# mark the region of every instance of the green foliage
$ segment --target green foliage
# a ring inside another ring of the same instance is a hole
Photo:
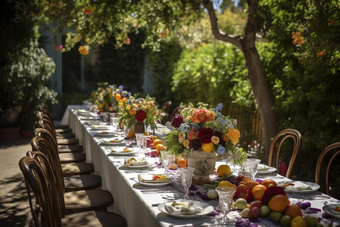
[[[83,93],[75,92],[63,92],[63,94],[61,98],[60,97],[61,106],[62,104],[62,109],[66,109],[68,105],[82,105],[84,100],[86,100],[88,97],[88,95]]]
[[[20,113],[27,114],[24,112],[33,112],[37,105],[49,106],[57,102],[56,98],[57,94],[54,91],[50,90],[45,86],[55,69],[55,65],[51,58],[47,57],[43,49],[38,48],[38,43],[32,39],[29,43],[29,47],[25,47],[7,55],[11,63],[0,69],[1,73],[0,82],[2,86],[0,98],[0,109],[4,110],[5,113],[1,116],[1,127],[6,127],[15,124],[16,118],[12,121],[8,120],[8,116],[5,111],[11,112],[14,106],[16,109],[15,114],[21,115]]]

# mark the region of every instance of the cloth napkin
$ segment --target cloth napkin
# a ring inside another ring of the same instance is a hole
[[[294,186],[288,186],[287,189],[291,191],[297,191],[308,190],[312,190],[312,187],[300,181],[294,181],[293,184],[294,182]]]
[[[270,167],[266,165],[262,164],[259,164],[258,166],[258,170],[266,170],[270,169]]]
[[[169,213],[177,215],[190,215],[201,212],[202,208],[192,203],[184,202],[177,202],[175,201],[171,203],[165,203],[165,208]]]
[[[151,176],[146,178],[148,179],[146,179],[139,174],[138,173],[138,178],[139,182],[148,183],[166,183],[171,182],[171,179],[167,178],[163,180],[152,180],[152,175],[149,175]]]

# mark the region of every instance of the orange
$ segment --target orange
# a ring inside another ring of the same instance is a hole
[[[274,184],[272,185],[277,186],[277,183],[274,181],[270,179],[267,179],[263,180],[261,184],[267,187],[268,188],[270,184]]]
[[[218,185],[218,187],[234,187],[237,191],[237,186],[228,181],[221,181]],[[236,194],[236,190],[234,194],[233,196],[237,195]]]
[[[163,146],[163,142],[159,139],[155,139],[153,142],[153,148],[157,149],[156,148],[156,147],[158,144],[162,144]]]
[[[201,147],[203,151],[207,153],[211,153],[211,151],[212,151],[214,146],[213,142],[209,142],[211,143],[203,143]]]
[[[144,135],[150,135],[150,133],[145,132]]]
[[[187,165],[187,159],[179,159],[177,162],[178,167],[186,167]]]
[[[157,144],[156,146],[156,150],[159,151],[161,151],[163,147],[163,144]]]
[[[289,206],[290,202],[287,197],[281,194],[280,194],[273,196],[269,201],[268,206],[272,211],[281,212],[281,213],[285,211],[285,209]]]
[[[229,175],[231,171],[231,168],[227,165],[220,165],[217,170],[217,175],[221,177],[223,176],[224,173],[226,176],[230,176]]]
[[[247,185],[251,191],[255,186],[259,185],[259,183],[255,181],[249,181],[245,183],[246,187]]]
[[[260,185],[255,185],[257,186],[253,187],[252,192],[254,200],[261,200],[264,193],[267,188],[265,186],[258,184]]]
[[[296,205],[292,205],[288,206],[284,212],[284,215],[288,215],[289,216],[293,219],[298,216],[302,216],[302,212],[300,208]]]

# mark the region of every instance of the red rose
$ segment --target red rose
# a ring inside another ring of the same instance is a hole
[[[146,114],[144,110],[139,110],[136,114],[135,116],[138,122],[141,122],[145,120],[146,118]]]
[[[210,143],[211,141],[211,137],[214,136],[214,132],[213,129],[209,128],[206,128],[202,127],[199,131],[198,136],[199,138],[202,143]]]

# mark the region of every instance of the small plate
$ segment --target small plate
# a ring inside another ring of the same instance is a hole
[[[143,168],[148,167],[152,164],[147,164],[145,165],[123,165],[120,167],[133,168]]]
[[[94,136],[97,137],[113,137],[116,135],[113,133],[95,133]]]
[[[79,119],[82,120],[98,120],[98,117],[84,116],[79,116]]]
[[[198,213],[190,215],[179,215],[170,213],[166,210],[165,205],[166,203],[170,203],[168,202],[159,204],[158,207],[158,209],[164,213],[177,218],[195,218],[200,217],[206,215],[210,213],[214,210],[213,206],[212,206],[209,204],[203,202],[190,200],[177,200],[175,201],[186,202],[192,202],[198,206],[200,206],[202,209],[201,213]]]
[[[165,182],[159,183],[156,181],[153,183],[140,182],[138,178],[137,176],[134,180],[140,184],[146,186],[164,186],[172,183],[174,181],[172,180],[169,182]],[[152,175],[151,176],[152,178]]]
[[[125,148],[111,148],[109,149],[107,149],[111,152],[107,155],[120,156],[124,156],[136,154],[137,152],[133,150],[130,150],[130,152],[120,152],[116,153],[118,152],[113,152],[111,149],[115,149],[122,150]]]
[[[300,190],[296,189],[292,190],[288,188],[285,188],[284,190],[285,192],[300,193],[307,193],[311,192],[316,191],[320,188],[320,185],[316,184],[317,183],[312,182],[298,181],[300,182],[306,185],[311,186],[312,189],[310,190]],[[278,186],[283,186],[281,185],[285,182],[280,182],[279,181]],[[297,181],[290,181],[290,183],[291,183],[298,182]]]
[[[277,169],[273,167],[268,168],[270,169],[264,170],[259,170],[259,168],[257,173],[259,174],[263,174],[275,172],[277,171]]]
[[[324,206],[323,205],[322,209],[325,213],[334,217],[340,219],[340,212],[335,210],[337,209],[335,208],[340,207],[340,204],[329,204]]]
[[[126,142],[122,142],[125,140],[124,139],[120,139],[112,138],[111,140],[116,140],[116,142],[109,142],[111,141],[107,139],[108,140],[101,140],[100,143],[101,145],[105,145],[118,146],[125,146],[126,144]]]
[[[90,126],[91,130],[107,130],[110,128],[106,126],[91,126],[91,128]]]

